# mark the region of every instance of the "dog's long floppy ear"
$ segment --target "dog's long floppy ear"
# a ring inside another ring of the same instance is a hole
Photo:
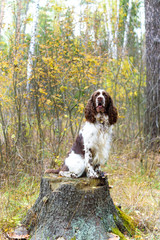
[[[96,119],[95,117],[96,113],[96,109],[94,99],[94,95],[93,93],[87,104],[85,108],[85,116],[86,120],[92,123],[95,123]]]
[[[107,113],[108,111],[109,121],[110,125],[115,124],[117,122],[118,118],[118,112],[116,107],[114,106],[112,98],[109,96],[109,100],[108,109]]]

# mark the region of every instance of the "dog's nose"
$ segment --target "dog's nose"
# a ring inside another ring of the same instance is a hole
[[[102,97],[98,97],[99,102],[100,101],[103,101],[103,98]]]

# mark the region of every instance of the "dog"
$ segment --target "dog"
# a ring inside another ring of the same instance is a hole
[[[99,89],[92,94],[85,108],[85,116],[86,120],[75,141],[70,151],[68,156],[65,160],[61,168],[57,169],[49,169],[44,173],[52,173],[59,174],[60,176],[77,178],[85,175],[89,178],[99,178],[103,176],[103,172],[101,170],[101,165],[105,164],[107,161],[111,144],[112,132],[113,125],[117,122],[118,116],[117,108],[114,106],[113,101],[111,97],[105,90]]]

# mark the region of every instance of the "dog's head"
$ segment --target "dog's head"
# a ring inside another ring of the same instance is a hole
[[[85,116],[87,121],[94,123],[96,120],[96,114],[99,114],[97,113],[108,115],[109,119],[109,121],[110,125],[111,125],[117,122],[118,116],[117,110],[115,106],[113,105],[113,101],[111,97],[105,90],[100,89],[94,92],[89,100],[85,109]]]

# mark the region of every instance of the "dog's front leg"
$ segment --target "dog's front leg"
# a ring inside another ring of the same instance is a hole
[[[91,149],[89,148],[85,150],[85,159],[86,173],[88,178],[98,178],[99,176],[95,170],[94,171],[93,156]]]

